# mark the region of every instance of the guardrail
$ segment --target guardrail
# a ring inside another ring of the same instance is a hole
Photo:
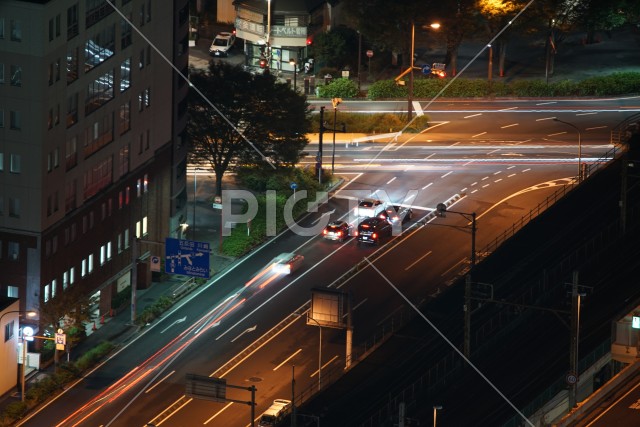
[[[179,283],[171,287],[170,290],[169,295],[175,300],[190,292],[196,287],[197,287],[197,283],[195,281],[195,277],[192,277],[182,283]]]
[[[509,228],[505,230],[491,242],[477,252],[478,259],[488,256],[494,251],[503,243],[514,235],[533,219],[539,215],[580,184],[574,181],[564,185],[549,196],[517,221]],[[623,150],[619,146],[615,146],[593,163],[587,166],[584,175],[586,179],[608,162],[618,157]]]
[[[630,127],[634,124],[640,125],[640,112],[629,117],[621,122],[615,127],[611,131],[611,135],[610,140],[611,144],[617,145],[621,145],[624,141],[628,131]]]
[[[350,144],[354,144],[358,147],[360,142],[370,142],[375,140],[391,138],[395,140],[403,133],[399,132],[393,132],[391,133],[370,135],[362,137],[352,139],[346,143],[347,148]]]

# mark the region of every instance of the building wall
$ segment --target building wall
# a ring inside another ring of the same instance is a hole
[[[0,178],[0,269],[7,274],[0,275],[0,293],[4,295],[18,287],[22,310],[31,310],[71,286],[81,286],[87,295],[111,285],[129,269],[132,260],[131,241],[140,227],[139,237],[152,241],[164,241],[184,213],[184,205],[179,202],[187,186],[179,165],[185,164],[186,150],[180,139],[186,123],[186,113],[178,113],[178,103],[186,97],[187,85],[179,87],[175,71],[162,55],[186,71],[189,50],[177,48],[187,37],[187,21],[180,23],[179,12],[188,10],[188,0],[159,3],[151,0],[117,0],[116,7],[127,17],[126,21],[105,2],[60,0],[40,1],[3,0],[0,4],[0,64],[4,65],[5,82],[0,84],[0,111],[4,111],[4,127],[0,127],[0,152],[4,160]],[[11,85],[9,71],[12,65],[22,68],[21,86]],[[8,111],[20,111],[21,129],[11,129]],[[21,40],[11,40],[11,24],[20,21]],[[11,155],[20,155],[20,170],[11,172]],[[151,45],[133,29],[126,31],[128,19],[150,41]],[[17,213],[14,200],[20,198],[20,205]]]
[[[16,386],[18,375],[17,355],[19,324],[19,315],[15,312],[19,310],[19,301],[15,300],[16,301],[1,305],[0,316],[0,366],[3,366],[0,370],[0,397]],[[13,321],[13,326],[10,339],[5,335],[6,331],[6,325],[10,325]],[[0,301],[7,301],[1,299]]]

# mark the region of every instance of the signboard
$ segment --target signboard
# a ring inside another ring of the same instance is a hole
[[[211,377],[188,373],[186,376],[186,387],[185,396],[218,402],[226,402],[226,379]]]
[[[632,328],[635,329],[640,329],[640,316],[633,316],[632,319]]]
[[[367,50],[366,53],[367,57],[371,58],[372,56],[373,58],[374,54],[373,50]]]
[[[156,256],[151,256],[150,259],[150,271],[155,272],[160,272],[160,263],[161,265],[160,257]]]
[[[165,245],[166,250],[165,255],[166,259],[165,264],[165,272],[169,274],[176,274],[204,278],[209,278],[210,264],[210,250],[209,243],[170,238],[166,238]]]
[[[59,350],[63,350],[65,349],[66,341],[66,336],[61,329],[58,329],[57,334],[56,332],[55,337],[56,349]]]
[[[422,67],[422,73],[426,75],[432,74],[431,73],[431,66],[427,64]]]

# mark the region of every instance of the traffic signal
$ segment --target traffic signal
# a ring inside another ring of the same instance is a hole
[[[261,68],[266,68],[267,63],[266,59],[262,58],[261,58],[259,62],[260,69]]]
[[[306,40],[306,45],[309,46],[311,45],[313,41],[311,37],[308,37]]]

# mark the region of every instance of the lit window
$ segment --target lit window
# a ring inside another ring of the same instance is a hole
[[[75,282],[75,267],[72,267],[70,270],[69,279],[69,283],[72,284]]]
[[[88,271],[90,274],[93,270],[94,260],[93,254],[90,254],[88,260]]]
[[[51,296],[53,299],[56,295],[56,291],[57,283],[56,279],[54,279],[51,284]]]
[[[86,259],[82,259],[81,266],[81,277],[82,277],[86,276],[87,272],[87,263]]]
[[[109,241],[106,246],[106,256],[107,260],[110,260],[112,257],[112,243],[113,242]]]
[[[117,237],[117,249],[119,255],[121,253],[123,249],[122,244],[122,234],[119,233]]]
[[[148,191],[148,175],[146,174],[145,173],[143,183],[144,189],[144,193],[147,193]]]
[[[69,284],[69,275],[68,271],[64,271],[63,274],[62,278],[63,282],[62,281],[63,290],[67,289],[67,288]]]
[[[44,288],[44,292],[43,299],[44,297],[44,302],[47,302],[50,298],[50,284],[46,284]]]
[[[106,247],[107,246],[103,245],[100,248],[100,265],[104,265],[104,264],[106,261]]]
[[[147,235],[148,231],[148,219],[145,215],[142,220],[142,233],[143,235]]]
[[[138,221],[136,223],[136,238],[140,238],[141,236],[141,223],[142,222]]]

